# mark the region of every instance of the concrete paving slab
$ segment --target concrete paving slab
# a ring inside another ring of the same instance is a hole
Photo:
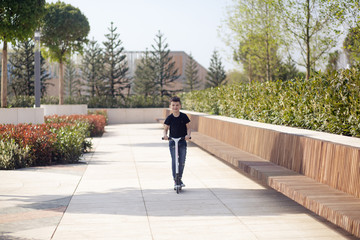
[[[0,239],[28,240],[33,239],[55,239],[59,240],[74,239],[124,239],[129,240],[136,239],[143,240],[180,239],[213,240],[224,239],[228,240],[275,239],[324,239],[357,239],[279,193],[256,182],[189,142],[186,166],[183,178],[186,186],[180,194],[174,193],[171,172],[170,154],[166,142],[160,140],[162,135],[161,124],[124,124],[107,126],[103,137],[94,139],[96,151],[85,156],[84,163],[80,164],[34,168],[12,171],[0,171]]]

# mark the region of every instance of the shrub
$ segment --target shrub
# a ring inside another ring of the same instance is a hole
[[[29,124],[7,125],[0,125],[0,151],[1,155],[0,160],[0,168],[5,169],[10,169],[31,166],[35,166],[50,165],[54,163],[73,163],[78,161],[83,152],[85,152],[91,148],[91,141],[87,138],[90,134],[90,123],[87,121],[79,121],[70,123],[57,121],[59,122],[50,122],[45,124],[33,125]]]
[[[50,123],[72,123],[76,124],[78,122],[85,122],[89,123],[89,127],[88,128],[90,137],[102,136],[105,130],[106,122],[106,118],[102,115],[62,115],[64,116],[52,115],[54,116],[49,116],[45,117],[45,122]]]
[[[8,106],[13,107],[33,107],[35,104],[35,97],[33,96],[11,96],[13,97],[8,97]]]
[[[28,146],[24,147],[18,146],[20,145],[16,143],[14,139],[9,139],[7,140],[0,140],[0,169],[9,170],[26,167],[30,165],[28,161],[28,157],[30,150]]]
[[[65,98],[64,101],[65,104],[87,104],[88,102],[88,97],[86,96],[75,96],[73,97],[69,96]]]
[[[168,98],[164,104],[161,100],[161,97],[157,95],[153,96],[148,96],[146,97],[142,95],[132,95],[130,96],[129,96],[124,99],[124,104],[123,102],[122,107],[127,108],[144,108],[161,107],[168,106]]]
[[[35,166],[42,165],[50,165],[52,161],[52,156],[55,149],[53,145],[56,139],[55,133],[50,132],[51,126],[44,124],[39,125],[23,124],[14,125],[8,124],[10,125],[0,125],[0,139],[4,141],[13,141],[22,148],[28,148],[29,150],[28,160],[29,165]]]
[[[121,102],[120,98],[114,98],[110,96],[98,96],[94,97],[90,97],[88,101],[88,108],[117,108],[121,107]]]
[[[100,115],[105,117],[105,123],[107,126],[108,122],[108,117],[107,110],[105,109],[90,110],[92,109],[88,110],[88,115]]]
[[[51,130],[56,136],[56,141],[54,142],[54,146],[56,150],[54,154],[54,160],[58,163],[73,163],[78,161],[83,152],[87,150],[88,147],[91,147],[91,143],[86,139],[89,135],[89,123],[79,121],[73,124],[66,124],[59,125],[62,127],[55,127]]]
[[[64,99],[64,104],[87,104],[89,108],[140,108],[163,107],[168,107],[168,98],[163,103],[159,95],[145,97],[141,95],[131,95],[124,97],[117,96],[115,97],[104,95],[100,96],[77,96],[69,97],[69,96]],[[33,107],[35,103],[35,96],[9,96],[8,99],[8,106],[13,107]],[[45,96],[41,98],[41,104],[59,104],[59,99],[55,96]]]
[[[41,98],[41,104],[59,104],[59,98],[55,96],[45,96]]]
[[[301,128],[309,129],[337,134],[360,137],[360,97],[359,93],[360,89],[360,70],[355,68],[324,74],[320,73],[308,81],[297,79],[292,81],[282,82],[283,81],[261,83],[257,82],[251,84],[240,83],[197,91],[186,93],[182,95],[182,104],[185,109],[213,114],[217,114],[249,120]]]

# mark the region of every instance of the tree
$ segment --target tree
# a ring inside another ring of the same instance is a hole
[[[246,74],[235,69],[228,72],[227,71],[227,76],[225,80],[228,84],[239,83],[244,83],[248,82],[248,77],[245,75]]]
[[[200,83],[198,75],[198,66],[196,62],[193,58],[191,54],[192,53],[190,53],[188,62],[187,62],[185,70],[186,84],[185,83],[186,87],[185,89],[188,91],[191,91],[199,89],[200,85]]]
[[[357,0],[343,0],[342,2],[341,0],[342,8],[345,9],[345,23],[351,28],[355,28],[360,26],[360,2]]]
[[[216,87],[224,84],[225,83],[226,75],[224,68],[222,65],[221,59],[219,56],[217,51],[215,49],[211,58],[209,70],[207,75],[206,78],[208,82],[207,87]]]
[[[292,56],[288,56],[286,62],[281,62],[278,70],[277,77],[279,80],[286,81],[292,80],[297,78],[301,79],[305,78],[305,74],[301,72],[297,69],[296,64],[291,57]]]
[[[175,65],[175,61],[174,61],[172,56],[170,56],[170,49],[168,49],[168,44],[166,43],[166,39],[162,39],[164,35],[159,31],[155,39],[154,40],[156,45],[152,45],[152,49],[151,54],[152,64],[150,65],[152,70],[155,74],[155,81],[159,89],[160,93],[161,101],[165,103],[163,98],[166,96],[171,96],[175,92],[180,91],[179,89],[171,90],[171,84],[179,78],[178,70]]]
[[[360,64],[360,24],[359,26],[351,28],[350,28],[348,33],[343,43],[343,46],[347,56],[350,65],[354,66]]]
[[[35,94],[34,79],[34,67],[35,63],[34,55],[35,43],[30,39],[22,42],[19,42],[12,47],[14,51],[9,60],[12,66],[11,73],[11,77],[12,81],[11,86],[15,96],[21,95],[32,96]],[[45,66],[45,60],[41,55],[40,64],[40,72],[41,92],[43,96],[45,94],[48,86],[51,85],[48,81],[50,79],[50,75]]]
[[[249,78],[249,82],[254,81],[272,81],[278,67],[279,59],[278,55],[279,47],[282,41],[282,37],[280,33],[276,8],[275,0],[236,0],[227,13],[228,15],[225,23],[231,32],[227,40],[227,44],[233,48],[234,52],[234,60],[242,64]]]
[[[80,79],[80,75],[78,71],[77,66],[71,58],[66,60],[66,65],[64,78],[65,80],[66,91],[68,96],[72,97],[76,95],[80,96],[81,94],[81,88],[82,84]]]
[[[122,42],[119,38],[119,34],[114,32],[118,29],[113,26],[113,22],[111,22],[111,26],[108,30],[111,32],[109,34],[105,34],[107,41],[103,42],[105,47],[103,57],[103,61],[102,80],[105,87],[106,94],[108,94],[113,97],[118,96],[124,96],[122,92],[125,88],[130,88],[130,82],[127,76],[128,69],[126,60],[126,56],[123,52],[125,48],[121,46]]]
[[[101,70],[103,65],[102,62],[102,50],[97,42],[93,39],[88,43],[87,47],[84,51],[81,68],[82,70],[82,76],[89,90],[90,96],[94,97],[95,95],[100,96],[101,92]]]
[[[47,48],[47,53],[51,60],[53,60],[59,63],[59,103],[61,106],[64,102],[64,64],[67,58],[71,56],[72,53],[77,52],[81,52],[83,48],[83,44],[87,42],[86,38],[90,30],[89,22],[79,9],[59,1],[59,2],[48,4],[46,7],[47,11],[44,18],[44,24],[42,30],[42,42]]]
[[[35,29],[39,27],[40,21],[43,16],[45,12],[45,0],[2,0],[0,3],[0,41],[3,41],[2,61],[1,80],[1,107],[6,107],[7,103],[7,43],[9,42],[14,43],[18,40],[19,41],[25,40],[30,37],[34,35]]]
[[[306,68],[306,80],[310,78],[312,71],[316,70],[319,63],[324,57],[337,43],[337,34],[340,33],[340,25],[343,20],[344,12],[344,8],[340,0],[279,0],[279,10],[281,13],[282,25],[283,29],[287,32],[290,37],[289,40],[297,44],[302,58],[298,63]],[[292,44],[288,43],[290,47]]]
[[[10,86],[13,92],[16,97],[20,95],[33,96],[35,91],[34,90],[34,43],[33,45],[30,40],[23,42],[19,42],[13,46],[14,53],[10,56],[9,61],[12,67],[10,75],[12,80]]]
[[[340,55],[340,53],[337,49],[335,52],[329,53],[328,62],[326,67],[326,71],[329,72],[330,72],[334,71],[338,69],[338,63]]]
[[[152,61],[152,60],[149,55],[149,53],[146,49],[145,55],[144,57],[140,59],[140,61],[136,67],[135,74],[134,87],[133,89],[136,95],[144,95],[145,98],[149,96],[155,95],[158,91],[157,86],[157,84],[155,80],[155,73],[151,67]]]

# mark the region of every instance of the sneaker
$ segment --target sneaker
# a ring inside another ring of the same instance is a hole
[[[181,187],[185,187],[185,185],[182,181],[181,179],[180,183]]]

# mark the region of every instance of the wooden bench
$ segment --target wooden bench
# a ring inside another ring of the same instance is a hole
[[[235,147],[198,132],[192,132],[192,140],[195,144],[216,156],[248,174],[252,177],[259,180],[264,183],[324,218],[349,232],[357,237],[360,237],[360,199],[348,194],[330,187],[328,185],[320,183],[311,178],[300,174],[286,168],[280,166],[256,156],[243,151]]]

